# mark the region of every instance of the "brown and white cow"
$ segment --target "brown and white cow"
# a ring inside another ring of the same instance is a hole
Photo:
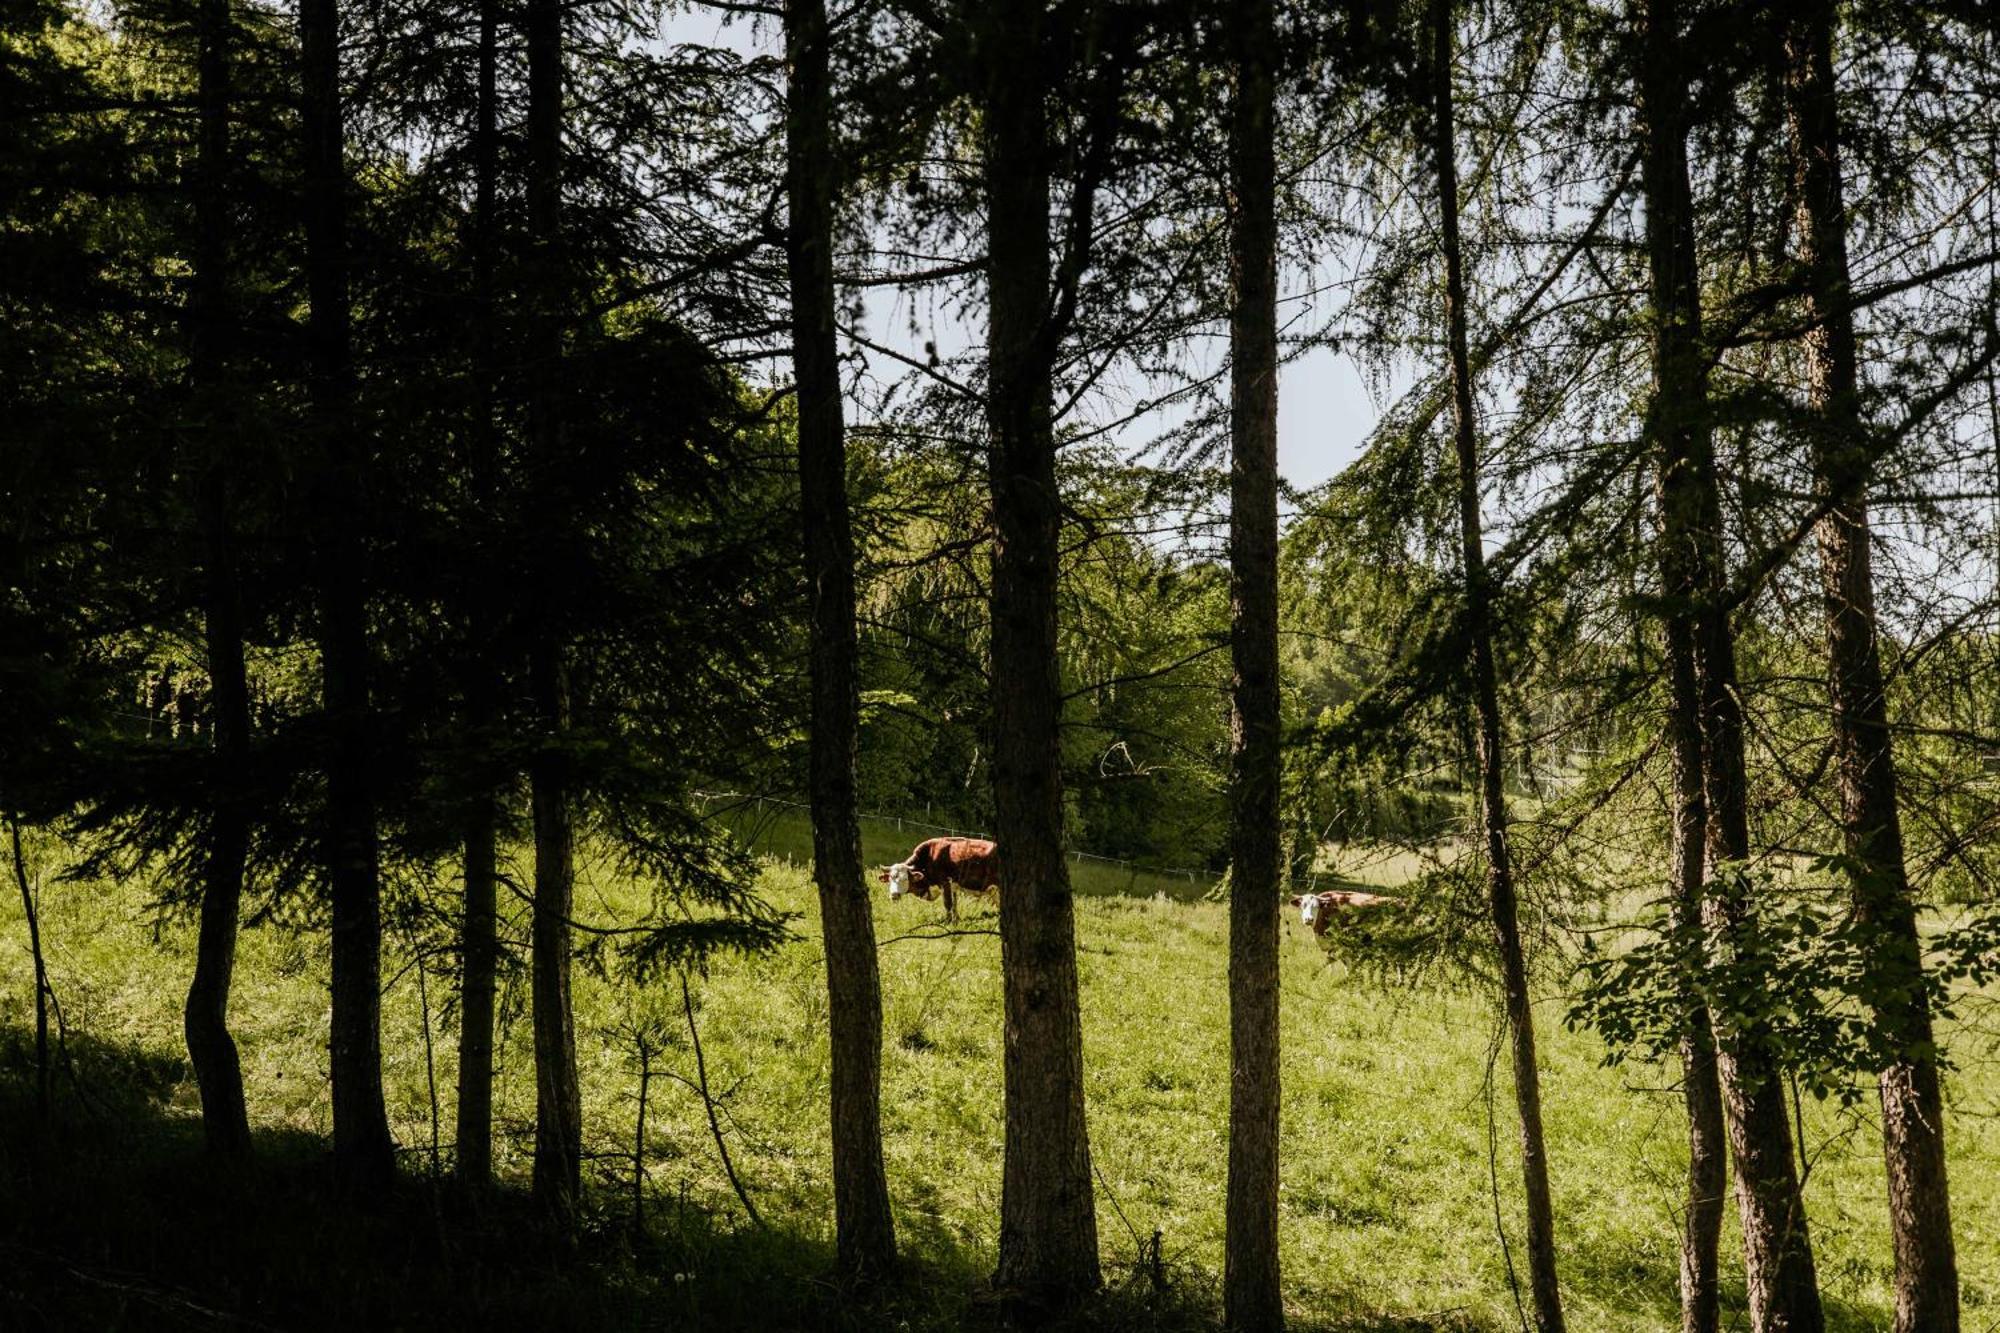
[[[1300,909],[1301,924],[1311,927],[1316,936],[1324,936],[1337,911],[1352,909],[1370,909],[1392,905],[1400,901],[1396,898],[1359,891],[1329,890],[1316,894],[1290,897],[1290,904]]]
[[[998,892],[997,848],[991,840],[944,836],[921,842],[906,859],[882,869],[881,882],[888,884],[892,902],[907,894],[929,900],[935,892],[942,894],[947,920],[957,919],[954,888],[981,895]]]

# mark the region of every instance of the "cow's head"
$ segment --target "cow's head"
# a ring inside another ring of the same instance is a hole
[[[1294,896],[1290,899],[1291,904],[1299,908],[1301,924],[1310,927],[1315,924],[1324,908],[1322,900],[1318,894]]]
[[[881,878],[889,887],[889,896],[892,902],[907,894],[924,896],[919,887],[923,877],[922,873],[907,863],[897,863],[884,868]]]

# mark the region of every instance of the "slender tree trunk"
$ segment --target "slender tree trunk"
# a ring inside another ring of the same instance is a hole
[[[1000,918],[1005,1018],[1004,1069],[1006,1119],[997,1287],[1030,1306],[1058,1304],[1101,1284],[1091,1165],[1083,1095],[1083,1065],[1073,899],[1062,848],[1063,810],[1058,737],[1057,598],[1060,516],[1053,421],[1050,182],[1045,76],[1040,63],[1047,16],[1041,0],[993,0],[982,16],[986,71],[983,168],[988,215],[990,473],[995,531],[991,596],[995,821],[1005,896]]]
[[[460,1183],[475,1190],[486,1187],[492,1181],[492,1101],[494,1070],[494,1035],[498,949],[496,820],[493,801],[476,797],[465,818],[463,851],[464,905],[461,944],[461,983],[455,1142],[455,1172]]]
[[[228,495],[226,353],[230,249],[228,201],[230,0],[202,0],[198,15],[198,148],[192,305],[191,372],[205,436],[196,503],[204,556],[204,635],[211,687],[213,804],[205,845],[196,964],[184,1008],[184,1033],[202,1101],[204,1133],[210,1151],[224,1155],[247,1155],[251,1146],[241,1067],[227,1021],[250,829],[244,798],[249,760],[250,721],[242,610]]]
[[[224,468],[211,460],[201,483],[199,506],[206,566],[203,592],[206,648],[211,682],[213,790],[215,802],[207,830],[195,968],[184,1006],[184,1032],[201,1099],[205,1140],[210,1151],[224,1155],[246,1155],[251,1147],[243,1080],[238,1055],[228,1024],[241,901],[251,830],[244,795],[248,764],[250,723],[240,601]]]
[[[1922,947],[1906,868],[1885,685],[1878,649],[1867,504],[1868,445],[1858,392],[1858,354],[1852,312],[1832,54],[1834,11],[1825,0],[1796,0],[1786,11],[1784,84],[1796,206],[1797,259],[1806,278],[1809,331],[1805,337],[1812,464],[1820,493],[1844,497],[1818,525],[1837,782],[1845,849],[1851,864],[1856,915],[1872,932],[1869,985],[1877,1016],[1900,1054],[1879,1076],[1895,1266],[1895,1325],[1900,1333],[1954,1333],[1959,1326],[1958,1287],[1950,1213],[1942,1098],[1923,974]]]
[[[1684,1102],[1688,1117],[1689,1174],[1680,1252],[1680,1279],[1683,1333],[1715,1333],[1720,1321],[1719,1246],[1726,1197],[1728,1143],[1713,1028],[1705,1005],[1691,1003],[1681,1044]],[[1683,622],[1667,629],[1671,698],[1669,728],[1673,753],[1674,822],[1671,872],[1674,898],[1673,925],[1683,938],[1699,936],[1702,919],[1706,809],[1703,790],[1698,681],[1692,627]],[[1687,961],[1689,976],[1700,962],[1698,957]]]
[[[1234,1331],[1275,1330],[1284,1326],[1278,1242],[1279,1041],[1278,1026],[1278,908],[1281,889],[1278,604],[1277,387],[1274,34],[1272,0],[1246,0],[1234,18],[1238,42],[1231,124],[1232,305],[1231,310],[1231,646],[1232,650],[1230,955],[1231,1079],[1224,1290],[1226,1325]]]
[[[501,683],[492,662],[492,599],[482,584],[472,590],[471,645],[466,670],[466,719],[472,743],[481,752],[472,759],[474,791],[464,817],[464,907],[461,942],[461,984],[455,1168],[460,1183],[483,1189],[492,1177],[493,1038],[498,957],[497,876],[497,794],[492,790],[484,752],[497,719]],[[480,0],[478,20],[478,105],[474,147],[475,171],[472,276],[479,326],[474,342],[474,400],[469,473],[474,501],[488,520],[497,501],[497,442],[494,403],[496,375],[494,276],[494,199],[497,180],[498,0]]]
[[[1711,1013],[1745,1256],[1745,1284],[1753,1329],[1761,1333],[1820,1333],[1824,1326],[1809,1228],[1795,1157],[1782,1073],[1762,1051],[1744,1043]],[[1728,871],[1749,861],[1748,778],[1732,629],[1722,596],[1723,547],[1720,497],[1712,458],[1686,471],[1699,515],[1697,533],[1704,590],[1696,609],[1696,649],[1703,731],[1708,892],[1701,911],[1710,938],[1745,927],[1755,910]]]
[[[1725,1025],[1716,1025],[1716,1049],[1744,1248],[1746,1290],[1753,1328],[1761,1333],[1820,1333],[1824,1326],[1808,1223],[1794,1154],[1782,1074],[1759,1049],[1740,1043]],[[1721,597],[1721,511],[1712,467],[1688,471],[1698,485],[1706,589],[1697,611],[1697,652],[1703,728],[1708,894],[1703,903],[1703,920],[1711,937],[1744,927],[1755,910],[1726,872],[1749,860],[1748,785],[1732,631]]]
[[[1721,599],[1724,568],[1721,504],[1708,413],[1707,352],[1702,343],[1699,278],[1686,154],[1687,73],[1680,51],[1680,16],[1672,0],[1648,0],[1643,9],[1642,106],[1649,257],[1656,304],[1655,390],[1647,421],[1658,457],[1662,576],[1669,607],[1667,629],[1676,797],[1675,882],[1682,925],[1695,911],[1709,933],[1743,923],[1753,906],[1732,890],[1710,898],[1703,889],[1720,869],[1748,858],[1747,782],[1732,630]],[[1719,1316],[1715,1269],[1720,1197],[1726,1175],[1714,1109],[1719,1084],[1724,1133],[1737,1169],[1739,1214],[1745,1236],[1746,1283],[1754,1328],[1816,1331],[1823,1324],[1780,1075],[1757,1053],[1716,1032],[1710,1015],[1697,1007],[1683,1045],[1691,1150],[1688,1216],[1682,1251],[1683,1325],[1688,1331],[1713,1329]]]
[[[530,651],[530,697],[542,743],[530,769],[535,849],[535,891],[531,925],[532,1006],[537,1072],[537,1129],[532,1192],[545,1211],[564,1229],[574,1223],[580,1190],[581,1113],[570,977],[574,860],[568,765],[563,751],[570,721],[566,650],[556,625],[555,589],[545,579]],[[563,258],[560,197],[563,57],[561,0],[529,0],[526,22],[529,97],[527,144],[528,223],[535,260],[530,286],[528,443],[538,475],[552,483],[563,470]],[[558,523],[579,521],[566,505],[551,501]]]
[[[1500,959],[1520,1131],[1527,1217],[1530,1282],[1536,1325],[1544,1333],[1562,1330],[1564,1321],[1557,1277],[1552,1207],[1542,1120],[1534,1028],[1509,847],[1497,675],[1491,640],[1491,589],[1484,558],[1476,420],[1469,353],[1460,237],[1452,82],[1453,48],[1450,0],[1430,0],[1435,107],[1433,131],[1446,288],[1446,305],[1466,598],[1466,626],[1475,717],[1480,802],[1486,846],[1491,917]]]
[[[531,919],[532,1011],[537,1078],[537,1121],[532,1183],[535,1199],[560,1227],[574,1223],[579,1200],[581,1157],[581,1109],[571,988],[571,919],[574,889],[573,833],[564,758],[553,750],[568,725],[567,685],[559,650],[547,644],[536,647],[530,667],[530,688],[536,715],[545,732],[543,751],[530,770],[535,850],[535,892]]]
[[[787,130],[788,260],[792,302],[792,342],[798,406],[798,448],[806,578],[810,597],[811,750],[810,773],[815,878],[820,901],[827,966],[832,1074],[830,1109],[838,1262],[843,1274],[872,1279],[895,1266],[896,1239],[882,1156],[880,1113],[881,1005],[876,946],[857,815],[856,758],[859,708],[853,543],[849,518],[832,255],[834,180],[828,22],[824,0],[786,0],[786,42],[790,76]]]
[[[9,811],[5,816],[11,854],[11,863],[27,926],[35,992],[35,1034],[38,1122],[46,1130],[53,1120],[52,1066],[50,1048],[49,1013],[52,990],[48,976],[40,929],[38,896],[26,866],[19,818]]]
[[[328,730],[326,837],[332,910],[332,988],[331,1064],[336,1172],[349,1188],[376,1193],[393,1173],[393,1146],[383,1101],[380,1034],[380,893],[371,766],[373,732],[361,528],[365,452],[354,412],[345,223],[344,127],[340,98],[337,0],[300,0],[299,19],[303,61],[306,255],[312,400],[322,459],[315,500],[321,605],[320,646]]]
[[[1702,533],[1705,497],[1715,494],[1706,355],[1702,346],[1699,274],[1686,155],[1687,77],[1682,54],[1678,0],[1642,0],[1637,16],[1642,44],[1640,86],[1643,182],[1654,321],[1653,386],[1646,419],[1658,475],[1659,552],[1666,613],[1664,631],[1670,693],[1668,733],[1672,757],[1673,803],[1672,887],[1677,934],[1698,937],[1701,928],[1707,828],[1696,609],[1710,585]],[[1727,1142],[1712,1027],[1705,1006],[1692,1003],[1682,1041],[1684,1099],[1688,1114],[1690,1169],[1680,1254],[1683,1333],[1714,1333],[1719,1323],[1718,1250],[1725,1201]],[[1701,963],[1698,953],[1685,961],[1690,980]]]
[[[646,1235],[645,1197],[649,1095],[654,1049],[642,1030],[637,1042],[640,1063],[634,1136],[633,1171],[631,1190],[631,1243],[635,1253],[644,1245]]]
[[[1709,935],[1743,925],[1755,908],[1718,873],[1748,860],[1747,776],[1732,627],[1722,598],[1725,567],[1722,508],[1708,415],[1707,352],[1702,343],[1698,273],[1686,153],[1686,66],[1679,52],[1679,15],[1667,0],[1650,0],[1644,11],[1646,49],[1642,71],[1649,251],[1656,303],[1655,392],[1648,423],[1659,459],[1663,581],[1669,602],[1668,642],[1679,822],[1675,871],[1681,912],[1698,909]],[[1726,1174],[1715,1154],[1707,1088],[1711,1041],[1744,1238],[1746,1286],[1754,1328],[1808,1333],[1824,1326],[1780,1070],[1697,1010],[1686,1045],[1691,1154],[1689,1223],[1683,1246],[1683,1316],[1687,1329],[1713,1327],[1712,1229],[1720,1222],[1701,1213]],[[1700,738],[1700,793],[1688,785],[1688,656],[1691,650]],[[1693,803],[1700,800],[1704,864],[1693,864]]]

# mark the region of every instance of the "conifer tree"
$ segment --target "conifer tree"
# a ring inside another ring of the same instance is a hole
[[[833,264],[834,210],[840,173],[834,155],[829,21],[823,0],[787,0],[785,27],[789,82],[786,129],[787,257],[792,303],[792,352],[797,403],[799,476],[807,587],[811,703],[810,786],[814,840],[813,863],[826,948],[831,1056],[831,1118],[836,1230],[840,1267],[848,1274],[877,1279],[894,1265],[897,1250],[881,1144],[881,999],[872,913],[863,867],[855,772],[859,708],[854,563],[836,327]]]
[[[206,832],[196,963],[184,1010],[185,1037],[202,1098],[204,1132],[211,1151],[238,1156],[251,1148],[240,1060],[227,1024],[244,878],[250,847],[248,792],[251,718],[230,478],[239,443],[231,439],[229,348],[236,339],[230,300],[230,48],[233,23],[230,0],[201,0],[196,14],[198,135],[195,183],[193,281],[189,304],[189,372],[201,441],[194,464],[203,555],[203,628],[210,692],[213,807]]]
[[[571,985],[571,924],[574,896],[574,838],[568,758],[564,748],[571,708],[568,654],[549,599],[555,590],[545,582],[538,590],[543,604],[529,608],[527,687],[539,746],[529,766],[533,810],[534,894],[531,924],[532,1007],[537,1089],[534,1194],[545,1211],[564,1229],[574,1224],[581,1186],[582,1123]],[[553,556],[573,538],[563,523],[575,520],[575,499],[566,478],[564,308],[567,293],[562,208],[563,65],[563,6],[556,0],[528,0],[524,21],[528,82],[525,172],[531,266],[523,359],[527,371],[527,474],[544,498],[544,520],[527,534]]]
[[[490,1184],[492,1173],[494,1034],[498,957],[498,860],[502,797],[491,760],[482,756],[470,761],[472,771],[462,819],[463,899],[455,1163],[460,1182],[475,1188]],[[490,522],[500,502],[500,443],[497,398],[499,304],[497,300],[500,0],[477,0],[470,278],[476,320],[468,426],[467,497]],[[505,675],[493,658],[503,651],[493,590],[481,579],[471,592],[467,631],[471,646],[464,669],[465,722],[477,750],[491,750],[499,723]]]
[[[393,1171],[393,1147],[383,1099],[381,1039],[381,894],[374,786],[376,720],[371,704],[372,657],[366,616],[364,475],[369,452],[356,402],[351,337],[345,120],[341,96],[340,15],[337,0],[300,0],[306,288],[310,307],[307,338],[314,439],[313,531],[319,596],[319,642],[326,723],[326,860],[332,911],[332,997],[331,1052],[336,1169],[348,1186],[364,1196],[380,1191]]]
[[[1846,240],[1846,210],[1833,63],[1834,9],[1822,0],[1798,0],[1785,8],[1783,81],[1796,225],[1796,257],[1805,290],[1806,440],[1816,489],[1833,504],[1817,525],[1841,828],[1857,917],[1872,929],[1867,996],[1897,1055],[1878,1077],[1895,1263],[1895,1324],[1900,1333],[1951,1333],[1959,1327],[1958,1287],[1945,1152],[1944,1113],[1918,926],[1906,865],[1885,677],[1878,646],[1867,486],[1870,458],[1860,399],[1860,372]]]
[[[1224,1293],[1227,1325],[1237,1330],[1269,1330],[1283,1327],[1278,1238],[1279,1061],[1278,1056],[1278,907],[1283,869],[1279,821],[1281,774],[1280,740],[1277,419],[1277,214],[1275,193],[1276,38],[1272,0],[1254,0],[1235,14],[1234,86],[1230,112],[1231,351],[1231,465],[1230,534],[1232,685],[1230,764],[1230,920],[1231,1102]]]
[[[1487,571],[1481,512],[1481,479],[1460,235],[1453,90],[1454,42],[1451,0],[1430,0],[1427,20],[1433,100],[1430,119],[1445,283],[1445,304],[1464,597],[1463,629],[1474,714],[1476,764],[1491,919],[1501,967],[1503,998],[1509,1032],[1527,1208],[1530,1289],[1537,1327],[1544,1333],[1558,1333],[1565,1325],[1557,1277],[1554,1229],[1532,1009],[1520,929],[1508,823],[1497,674],[1492,641],[1493,587]]]

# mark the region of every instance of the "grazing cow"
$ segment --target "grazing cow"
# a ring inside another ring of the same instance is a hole
[[[1290,897],[1290,904],[1300,909],[1300,922],[1312,928],[1316,936],[1323,936],[1329,927],[1337,909],[1367,909],[1393,905],[1401,900],[1395,898],[1360,891],[1330,890],[1316,894]]]
[[[996,845],[990,840],[942,836],[920,843],[904,861],[884,868],[880,877],[889,887],[891,901],[908,894],[929,900],[934,891],[942,894],[948,921],[957,919],[954,887],[980,895],[998,891]]]

